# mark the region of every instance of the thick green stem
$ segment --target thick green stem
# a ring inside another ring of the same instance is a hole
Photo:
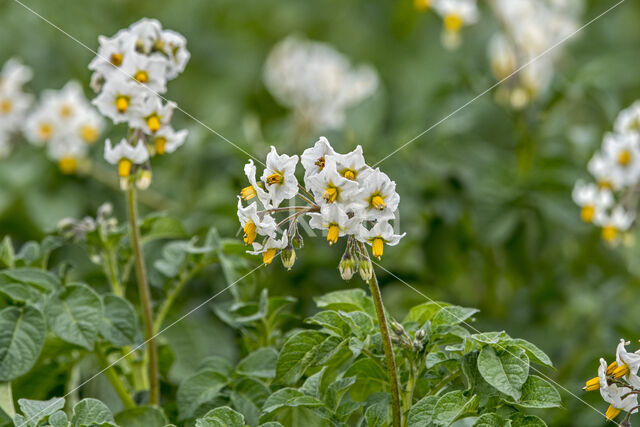
[[[159,387],[157,357],[156,347],[154,339],[152,305],[151,296],[146,274],[137,217],[136,192],[134,185],[131,185],[127,191],[127,198],[128,212],[130,227],[132,248],[134,253],[138,286],[145,327],[145,336],[148,360],[149,392],[149,403],[156,406],[159,402]]]
[[[392,403],[392,425],[395,427],[401,427],[402,418],[399,385],[397,375],[397,370],[392,345],[380,290],[375,272],[373,272],[372,278],[368,281],[378,319],[386,361],[386,368],[389,380]]]
[[[136,405],[119,376],[113,367],[109,364],[105,354],[100,346],[96,344],[95,354],[100,365],[104,370],[105,375],[111,384],[126,409],[130,409],[136,407]]]

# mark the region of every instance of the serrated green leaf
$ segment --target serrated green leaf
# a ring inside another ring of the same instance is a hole
[[[141,406],[125,410],[119,413],[115,417],[115,421],[119,427],[163,427],[168,424],[168,421],[160,408],[152,406]]]
[[[347,321],[335,311],[331,310],[325,310],[316,314],[312,317],[305,320],[305,323],[318,325],[326,329],[330,333],[336,334],[341,337],[346,337],[350,335],[351,328]]]
[[[115,295],[107,294],[102,297],[104,312],[100,326],[100,332],[104,338],[117,347],[134,344],[138,333],[137,318],[134,307],[125,299]]]
[[[475,395],[470,398],[465,397],[463,392],[459,390],[448,393],[439,398],[435,406],[433,414],[433,424],[444,426],[449,426],[455,421],[470,415],[474,413],[478,406],[478,399]]]
[[[96,425],[115,425],[115,421],[111,412],[107,406],[99,400],[90,398],[86,398],[75,404],[72,411],[71,427],[92,427]]]
[[[274,349],[270,347],[264,347],[266,348],[261,348],[251,353],[239,362],[236,368],[236,373],[249,377],[268,378],[274,378],[276,374],[276,366],[278,358],[278,352]]]
[[[301,331],[291,336],[284,344],[280,352],[276,366],[276,373],[275,380],[284,384],[294,384],[314,362],[317,355],[317,348],[326,339],[327,335],[316,331]]]
[[[413,405],[409,411],[408,416],[408,427],[418,427],[430,425],[433,418],[435,407],[439,399],[439,396],[425,396]]]
[[[477,364],[478,369],[484,380],[499,391],[508,395],[517,401],[521,398],[521,389],[527,378],[529,373],[529,361],[524,351],[518,348],[508,348],[498,354],[492,346],[485,346],[481,351],[478,357]]]
[[[205,414],[205,416],[196,420],[196,427],[244,427],[244,417],[239,413],[228,407],[220,407],[211,410]]]
[[[22,308],[8,307],[0,311],[0,381],[10,381],[24,374],[32,368],[42,349],[46,333],[46,326],[44,316],[40,310],[32,306],[28,305]]]
[[[18,404],[29,426],[36,426],[43,420],[52,414],[64,407],[65,402],[65,398],[54,398],[44,401],[24,399],[19,399]]]
[[[485,413],[478,418],[473,425],[473,427],[505,427],[505,420],[499,415],[495,413]]]
[[[227,385],[229,379],[217,372],[209,370],[205,370],[192,375],[181,382],[177,394],[177,404],[181,420],[189,418],[193,416],[198,408],[203,404],[211,401],[218,396],[219,392]]]
[[[549,367],[553,367],[553,363],[549,357],[540,349],[535,345],[523,339],[517,338],[515,339],[510,339],[509,344],[515,345],[524,349],[528,357],[533,361],[538,363]]]
[[[522,387],[522,394],[520,400],[517,402],[512,402],[519,406],[529,408],[547,408],[560,407],[562,404],[561,398],[559,393],[555,387],[544,379],[535,375],[530,375]]]
[[[64,290],[49,297],[46,305],[45,312],[50,330],[63,340],[83,347],[91,351],[98,336],[99,328],[103,321],[103,311],[102,302],[98,294],[85,284],[68,285]]]

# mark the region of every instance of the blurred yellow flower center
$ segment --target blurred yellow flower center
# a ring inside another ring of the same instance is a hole
[[[63,156],[58,160],[58,164],[60,171],[64,174],[72,174],[76,172],[77,168],[77,160],[75,157],[67,156]]]
[[[279,172],[275,172],[266,177],[266,184],[271,185],[283,182],[283,176]]]
[[[329,244],[330,245],[334,244],[337,242],[339,235],[339,226],[336,224],[331,224],[328,228],[327,240]]]
[[[319,169],[323,169],[325,165],[325,159],[324,157],[319,157],[315,163],[316,167],[317,165]]]
[[[156,132],[160,127],[160,120],[157,114],[153,114],[146,119],[146,122],[148,127],[151,132]]]
[[[247,222],[244,227],[244,241],[246,245],[252,244],[255,240],[257,236],[255,223],[251,220],[247,221]]]
[[[254,187],[253,186],[249,186],[244,188],[241,190],[241,198],[246,201],[247,201],[255,197],[256,197],[257,193]]]
[[[267,265],[271,263],[273,260],[276,254],[276,250],[275,248],[271,248],[266,250],[263,254],[263,263]]]
[[[356,175],[355,171],[347,169],[347,170],[344,171],[343,176],[347,179],[351,180],[355,180],[356,176]]]
[[[596,377],[586,381],[586,384],[584,388],[585,391],[592,391],[597,390],[600,388],[600,384],[599,377]]]
[[[167,140],[163,137],[157,137],[154,142],[155,146],[155,150],[156,154],[161,155],[165,154]]]
[[[154,44],[153,47],[153,49],[158,51],[163,50],[164,50],[165,43],[164,42],[162,39],[157,39]]]
[[[132,164],[131,160],[130,160],[126,158],[123,158],[119,160],[118,165],[118,173],[120,177],[128,177],[131,173]]]
[[[602,229],[602,236],[605,241],[609,242],[613,242],[616,238],[618,235],[618,229],[614,226],[604,226]]]
[[[60,108],[59,112],[61,117],[66,118],[67,118],[71,117],[73,113],[73,108],[69,105],[67,104],[63,104]]]
[[[629,125],[629,130],[634,131],[640,131],[640,117],[636,117]]]
[[[597,185],[602,189],[612,189],[612,184],[609,180],[603,179],[601,179],[597,181]]]
[[[617,366],[613,372],[612,374],[614,378],[618,379],[619,378],[623,377],[628,374],[629,374],[630,370],[630,369],[627,364],[622,364],[624,365]]]
[[[458,32],[462,26],[463,22],[462,17],[457,14],[447,14],[444,18],[444,25],[446,30],[450,32]]]
[[[371,206],[378,210],[382,210],[386,208],[386,205],[382,196],[378,195],[374,195],[371,199]]]
[[[425,11],[429,9],[430,8],[431,0],[414,0],[414,5],[417,10],[421,11]]]
[[[94,126],[89,125],[85,125],[81,127],[81,136],[84,141],[88,143],[93,143],[98,139],[99,135],[98,129]]]
[[[0,101],[0,112],[3,114],[8,114],[12,109],[12,104],[11,100],[7,99],[2,99],[4,100]]]
[[[138,70],[135,74],[134,77],[137,81],[141,83],[145,83],[148,82],[148,74],[146,71],[142,70]]]
[[[120,113],[124,113],[128,109],[129,103],[129,97],[128,97],[124,95],[118,95],[115,100],[116,107],[118,112]]]
[[[42,123],[38,128],[38,134],[39,138],[46,141],[47,140],[52,136],[53,132],[53,127],[48,123]]]
[[[115,66],[120,66],[122,63],[123,59],[123,55],[119,53],[113,53],[110,57],[110,62]]]
[[[581,219],[585,222],[589,223],[593,221],[595,214],[595,207],[592,205],[585,205],[581,210]]]
[[[372,240],[372,252],[373,256],[380,258],[383,254],[384,240],[380,237],[378,237]]]
[[[621,411],[622,410],[613,407],[613,405],[610,405],[605,414],[607,420],[613,420]]]
[[[326,190],[323,195],[323,197],[327,203],[331,203],[335,202],[338,196],[338,188],[334,186],[329,186]]]
[[[618,158],[618,163],[623,166],[627,166],[631,161],[632,159],[632,155],[630,151],[628,150],[623,150],[619,153]]]

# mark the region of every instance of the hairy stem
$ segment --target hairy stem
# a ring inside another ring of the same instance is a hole
[[[151,296],[146,274],[137,217],[136,194],[135,186],[131,185],[127,192],[127,200],[129,221],[131,230],[131,241],[135,259],[138,286],[145,327],[145,336],[148,360],[149,392],[149,403],[156,406],[159,402],[159,387],[157,357],[156,346],[153,337],[153,331],[152,305]]]
[[[136,407],[136,405],[132,398],[127,391],[125,386],[121,379],[113,367],[109,364],[104,352],[100,346],[96,344],[95,350],[95,354],[99,364],[104,370],[105,375],[111,384],[126,409],[130,409]]]
[[[122,285],[118,277],[119,276],[118,272],[117,263],[113,249],[110,247],[103,252],[104,258],[105,269],[108,276],[112,291],[116,296],[124,297],[124,290]]]
[[[368,282],[378,319],[386,361],[386,368],[390,384],[392,403],[392,423],[394,427],[401,427],[402,417],[400,396],[396,365],[391,341],[386,316],[384,310],[382,298],[379,287],[376,274],[373,271],[372,279]]]
[[[409,375],[406,392],[404,396],[404,414],[408,414],[409,410],[411,409],[413,398],[414,393],[416,385],[417,376],[415,370],[415,364],[411,355],[409,359],[409,363],[410,367],[409,371]],[[405,416],[403,422],[403,426],[406,427],[408,422],[408,416]]]

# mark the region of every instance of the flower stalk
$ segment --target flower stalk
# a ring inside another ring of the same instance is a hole
[[[105,369],[104,373],[114,389],[126,409],[136,408],[135,402],[129,394],[123,382],[111,364],[109,364],[106,356],[102,348],[98,345],[96,345],[95,352],[96,357],[101,368]]]

